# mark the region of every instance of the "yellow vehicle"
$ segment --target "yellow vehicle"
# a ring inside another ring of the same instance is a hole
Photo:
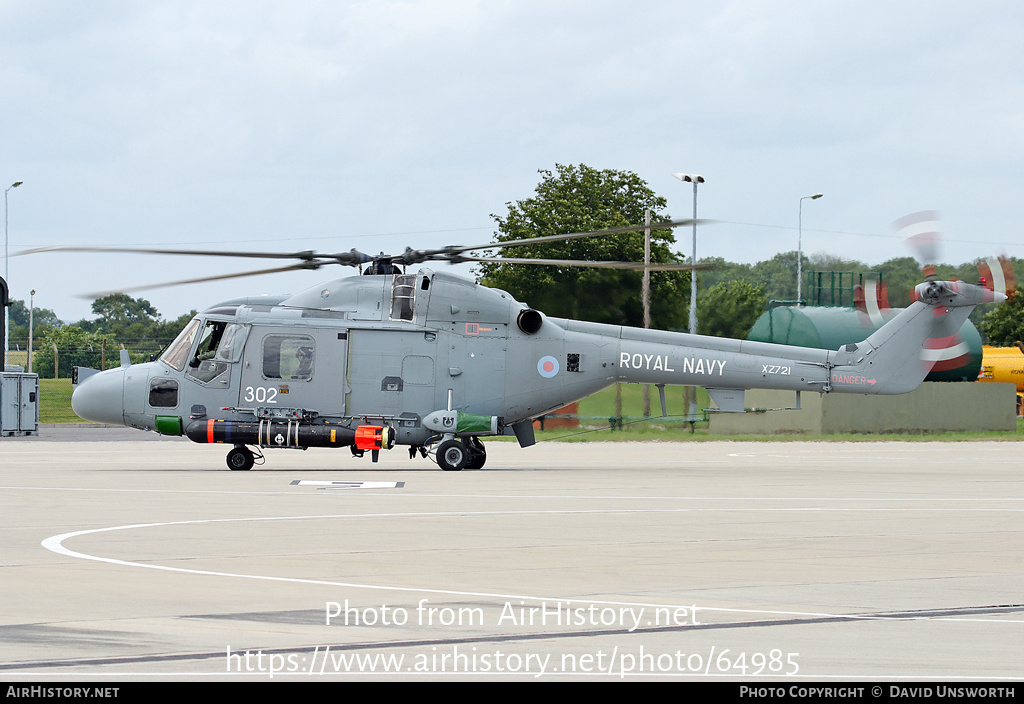
[[[1019,341],[1017,347],[996,347],[987,345],[983,345],[983,357],[981,369],[978,376],[978,381],[988,382],[1011,383],[1015,384],[1017,392],[1017,416],[1024,415],[1024,345]]]

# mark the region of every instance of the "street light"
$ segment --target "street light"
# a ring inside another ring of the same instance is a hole
[[[801,197],[799,203],[798,236],[798,250],[797,273],[797,306],[801,305],[802,279],[802,204],[803,200],[810,199],[815,200],[820,198],[824,195],[821,192],[810,196]]]
[[[34,303],[35,290],[34,289],[30,291],[30,307],[29,330],[27,357],[27,373],[32,375],[32,357],[33,335]]]
[[[692,253],[691,266],[696,267],[697,261],[696,257],[697,213],[697,184],[705,182],[704,176],[693,174],[674,173],[673,176],[681,181],[693,183],[693,216],[694,222],[692,236]],[[696,334],[697,326],[696,301],[696,268],[691,268],[691,298],[689,318],[689,330],[690,334]]]
[[[10,289],[8,261],[8,192],[12,189],[22,185],[23,181],[16,181],[5,190],[5,271],[4,278],[7,283],[8,292]],[[5,372],[8,360],[9,336],[9,322],[8,307],[4,306],[4,370]]]
[[[697,328],[696,295],[696,268],[697,261],[696,257],[697,213],[697,185],[706,181],[702,175],[694,174],[673,173],[673,176],[683,182],[693,182],[693,216],[691,273],[691,298],[689,316],[689,334],[696,334]],[[690,399],[688,412],[691,418],[696,417],[696,388],[686,387],[686,398]]]

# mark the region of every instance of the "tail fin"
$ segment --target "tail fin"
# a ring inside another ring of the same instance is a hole
[[[865,393],[892,394],[906,393],[917,388],[931,370],[941,360],[936,350],[946,350],[955,342],[958,332],[976,305],[986,302],[1005,300],[1005,295],[977,286],[957,281],[929,281],[916,286],[916,301],[865,340],[844,349],[832,371],[832,391]]]

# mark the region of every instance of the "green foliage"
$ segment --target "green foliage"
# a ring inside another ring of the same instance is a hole
[[[30,310],[23,300],[10,300],[9,315],[9,321],[10,327],[8,333],[11,349],[27,349],[27,344],[29,333]],[[44,308],[35,308],[31,313],[33,328],[33,337],[39,339],[49,328],[58,327],[63,324],[52,310]]]
[[[134,299],[123,293],[115,293],[93,301],[92,311],[109,326],[126,326],[139,323],[153,323],[157,317],[157,311],[146,299]]]
[[[744,281],[757,286],[764,286],[767,300],[791,300],[796,298],[795,280],[796,252],[787,252],[755,264],[736,264],[720,258],[706,258],[700,264],[710,265],[710,270],[702,272],[698,294],[698,320],[702,321],[702,298],[719,284],[732,281]],[[803,269],[805,273],[815,271],[878,272],[886,286],[889,306],[893,308],[903,308],[910,305],[912,289],[925,279],[918,261],[910,256],[894,258],[876,265],[820,254],[804,260]],[[1012,305],[987,304],[979,307],[972,313],[971,320],[978,328],[985,340],[997,344],[1014,344],[1024,333],[1024,311]],[[936,275],[942,279],[974,282],[978,281],[978,260],[957,265],[941,264],[936,265]],[[1024,280],[1024,260],[1011,258],[1017,281]],[[813,301],[813,295],[805,278],[802,295],[805,299]]]
[[[556,165],[556,173],[541,169],[542,180],[534,197],[508,204],[507,217],[492,216],[498,225],[497,242],[643,224],[645,209],[651,209],[653,226],[670,218],[658,212],[666,207],[665,199],[656,195],[636,174],[578,166]],[[516,298],[552,316],[636,326],[642,326],[641,272],[573,267],[483,263],[478,275],[483,284],[506,290]],[[504,257],[643,262],[644,236],[641,232],[541,244],[526,245],[500,250]],[[689,272],[655,272],[651,274],[652,327],[677,328],[686,326]],[[669,247],[675,241],[671,230],[651,230],[651,261],[655,263],[679,262]]]
[[[698,296],[698,333],[713,336],[745,339],[750,329],[766,308],[768,300],[764,285],[756,286],[744,280],[721,282]]]
[[[920,264],[913,257],[907,256],[888,260],[877,267],[882,276],[882,281],[886,284],[888,301],[891,307],[902,308],[910,304],[910,292],[915,286],[923,281]]]
[[[755,286],[763,286],[766,300],[795,300],[797,295],[796,277],[798,252],[793,251],[776,254],[772,259],[750,264],[739,264],[728,262],[721,258],[705,258],[699,263],[710,268],[701,275],[700,285],[704,291],[709,290],[722,283],[737,281],[745,281]],[[804,255],[802,263],[803,273],[816,270],[863,271],[867,268],[863,263],[825,255],[819,255],[809,258]],[[806,299],[808,295],[806,280],[801,295]],[[702,296],[699,290],[698,299]]]
[[[994,308],[985,314],[979,325],[979,329],[990,344],[1002,347],[1013,346],[1024,339],[1024,295],[1016,295],[1012,301],[1008,301]]]
[[[155,339],[155,328],[161,324],[156,309],[144,298],[135,299],[123,293],[115,293],[93,301],[92,310],[98,317],[91,321],[82,321],[78,324],[85,330],[103,335],[111,342],[128,345],[133,343]],[[155,352],[152,344],[144,344],[147,351]]]
[[[122,293],[115,293],[93,302],[92,308],[98,317],[92,320],[78,322],[77,326],[107,339],[107,349],[117,349],[121,345],[144,358],[160,352],[162,348],[172,340],[195,314],[194,310],[172,321],[164,321],[153,306],[144,299],[134,299]]]
[[[133,362],[147,361],[173,339],[194,315],[195,310],[169,322],[160,318],[155,308],[145,299],[134,299],[121,292],[94,301],[92,308],[99,317],[93,320],[84,320],[72,325],[37,328],[34,341],[33,370],[43,378],[54,378],[54,344],[57,348],[58,378],[70,377],[73,365],[101,369],[119,365],[120,347],[128,349]]]
[[[30,316],[30,310],[23,300],[13,299],[10,301],[9,318],[11,326],[23,326],[27,328]],[[44,326],[59,326],[61,322],[54,312],[49,309],[36,307],[31,313],[35,327]]]
[[[67,325],[62,327],[49,329],[42,337],[33,356],[33,372],[38,374],[41,378],[54,378],[54,345],[57,349],[58,377],[70,377],[72,366],[84,366],[100,369],[103,342],[102,335],[86,331],[76,325]]]

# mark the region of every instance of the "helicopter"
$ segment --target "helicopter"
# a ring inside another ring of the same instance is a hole
[[[120,367],[102,371],[76,367],[71,408],[84,419],[186,437],[197,443],[230,445],[225,462],[231,470],[250,470],[268,448],[348,447],[357,458],[405,445],[411,457],[430,457],[442,471],[483,468],[487,453],[481,438],[513,434],[522,448],[534,445],[534,419],[619,382],[653,384],[659,389],[663,416],[667,415],[665,385],[704,386],[720,412],[744,412],[744,391],[762,388],[824,393],[901,394],[916,389],[930,370],[929,351],[955,335],[975,306],[1008,298],[990,283],[928,280],[915,287],[913,303],[862,342],[825,350],[549,317],[505,292],[435,268],[432,263],[497,262],[644,269],[639,263],[480,257],[467,252],[533,243],[682,226],[706,221],[678,221],[502,242],[371,256],[354,250],[338,254],[225,252],[189,250],[50,247],[20,253],[61,250],[296,259],[295,263],[247,274],[306,269],[335,264],[364,267],[362,274],[335,279],[292,295],[247,297],[224,301],[197,314],[156,360],[132,364],[122,349]],[[687,264],[654,264],[648,270],[693,269]],[[186,284],[245,275],[232,274],[165,284]]]

